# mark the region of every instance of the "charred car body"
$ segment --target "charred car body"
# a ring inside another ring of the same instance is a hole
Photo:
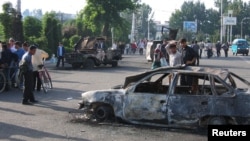
[[[172,68],[169,67],[153,70],[136,75],[127,77],[125,81],[124,85],[111,89],[96,91],[90,91],[82,94],[82,100],[80,104],[80,109],[87,109],[88,111],[92,111],[96,118],[96,119],[103,120],[113,116],[129,123],[138,124],[158,126],[167,126],[190,125],[197,124],[201,125],[216,124],[250,124],[250,83],[230,71],[223,69],[217,69],[198,67],[188,67],[181,66]],[[192,78],[192,83],[189,85],[181,85],[181,76]],[[243,87],[235,85],[237,84],[244,85]]]
[[[91,69],[95,66],[99,66],[102,64],[106,65],[109,64],[113,66],[111,67],[116,67],[118,64],[118,60],[121,60],[122,57],[121,52],[120,50],[111,50],[110,48],[106,48],[105,44],[105,40],[107,40],[103,37],[96,37],[98,38],[92,37],[88,37],[84,38],[81,38],[77,43],[74,48],[75,48],[75,51],[74,52],[65,54],[65,58],[67,63],[71,64],[73,68],[78,68],[82,67],[84,68]],[[103,46],[100,45],[101,42]]]

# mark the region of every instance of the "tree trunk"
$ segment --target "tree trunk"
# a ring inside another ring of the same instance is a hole
[[[102,30],[102,36],[106,36],[108,38],[110,34],[111,31],[109,31],[110,27],[109,22],[105,22],[105,23]]]

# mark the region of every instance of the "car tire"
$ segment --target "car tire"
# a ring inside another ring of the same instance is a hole
[[[87,69],[93,69],[95,65],[95,64],[94,60],[89,58],[90,59],[87,59],[84,65],[84,68]]]
[[[79,63],[73,63],[72,66],[73,69],[79,69],[81,66],[81,64]]]
[[[248,56],[248,53],[245,55]]]
[[[111,67],[117,67],[118,66],[118,62],[117,61],[113,61],[111,65],[113,66]]]
[[[108,119],[112,116],[113,112],[111,111],[113,111],[111,107],[106,105],[102,105],[97,107],[94,109],[94,115],[97,121],[100,122],[104,121]]]
[[[210,117],[208,120],[208,125],[223,125],[227,124],[226,119],[223,117]]]

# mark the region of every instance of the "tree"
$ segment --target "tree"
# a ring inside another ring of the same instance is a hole
[[[6,40],[11,37],[14,37],[12,36],[13,34],[13,29],[12,31],[13,23],[13,19],[10,12],[13,11],[12,4],[9,2],[6,3],[2,5],[3,13],[0,14],[0,21],[3,27],[4,35],[4,39]]]
[[[38,19],[34,17],[28,16],[29,17],[25,17],[23,25],[25,26],[23,26],[25,38],[28,39],[30,37],[34,37],[39,38],[41,36],[42,28],[42,22]]]
[[[3,11],[4,12],[0,14],[0,21],[3,27],[4,33],[5,33],[5,37],[4,37],[6,40],[11,37],[15,39],[16,40],[23,41],[23,33],[22,18],[21,13],[15,10],[17,9],[12,8],[12,3],[8,2],[6,3],[4,3],[2,7]]]
[[[192,34],[192,36],[187,38],[193,39],[198,37],[200,38],[205,36],[200,34],[209,34],[211,35],[216,33],[220,28],[220,16],[219,12],[213,9],[206,9],[205,5],[199,1],[195,2],[195,3],[192,1],[185,1],[181,7],[181,9],[179,10],[177,10],[173,13],[172,14],[170,18],[170,27],[180,29],[180,33],[178,37],[180,37],[180,35],[185,36],[183,35],[189,36],[190,33],[188,32],[183,31],[183,22],[186,21],[196,21],[197,23],[197,32]],[[199,36],[197,36],[198,34],[199,32]]]
[[[121,27],[122,27],[123,20],[120,16],[120,12],[121,12],[127,9],[134,9],[135,7],[135,2],[134,2],[131,0],[120,0],[122,1],[114,0],[101,0],[103,1],[97,0],[87,0],[87,5],[84,10],[84,24],[85,22],[87,28],[90,29],[94,32],[100,31],[101,35],[106,36],[110,36],[110,31],[111,27],[116,27],[114,28]],[[99,29],[99,27],[102,27],[102,29]]]
[[[54,12],[49,12],[51,13],[46,13],[43,17],[43,21],[42,19],[43,25],[43,34],[46,38],[48,42],[48,47],[51,52],[55,54],[56,54],[57,50],[58,43],[61,41],[61,36],[62,38],[61,31],[62,31],[61,28],[62,28],[60,22],[59,24],[59,20],[56,17],[56,13]]]

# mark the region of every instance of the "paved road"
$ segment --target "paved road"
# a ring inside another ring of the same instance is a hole
[[[119,62],[119,67],[115,68],[107,67],[102,66],[93,70],[72,70],[70,66],[67,66],[63,69],[55,69],[54,64],[50,65],[50,72],[53,79],[54,89],[47,94],[40,92],[36,92],[35,95],[39,103],[33,106],[27,106],[21,105],[21,100],[22,96],[21,91],[13,89],[11,91],[0,94],[0,140],[9,141],[37,141],[41,140],[45,141],[89,141],[142,141],[146,140],[150,141],[154,140],[155,141],[161,140],[168,141],[178,140],[179,141],[207,141],[206,132],[202,131],[181,129],[158,129],[150,127],[141,127],[130,125],[121,125],[117,124],[109,125],[99,125],[91,123],[81,122],[71,122],[74,116],[68,113],[73,111],[77,108],[77,104],[80,99],[80,94],[85,91],[109,88],[115,85],[123,83],[125,77],[129,75],[147,70],[150,68],[150,64],[145,61],[144,56],[134,55],[136,56],[125,56],[123,60]],[[216,57],[209,59],[205,58],[201,59],[201,65],[204,66],[219,67],[228,68],[246,79],[250,82],[250,56],[231,56],[227,58],[222,57],[217,59]]]

